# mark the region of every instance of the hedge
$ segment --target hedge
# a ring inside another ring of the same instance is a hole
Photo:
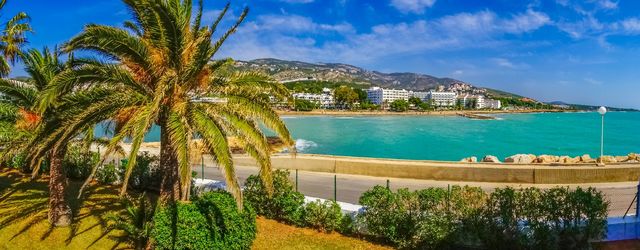
[[[415,191],[400,189],[396,193],[379,185],[361,195],[360,202],[366,208],[356,219],[365,226],[366,230],[361,232],[381,239],[399,248],[410,249],[484,248],[489,249],[585,249],[590,247],[590,241],[602,239],[606,233],[606,223],[608,204],[601,192],[591,189],[571,189],[559,187],[546,190],[531,188],[517,190],[512,188],[497,189],[489,195],[478,188],[462,187],[455,186],[450,190],[439,188],[431,188]]]

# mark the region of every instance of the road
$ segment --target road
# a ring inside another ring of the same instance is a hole
[[[438,187],[447,188],[448,185],[464,185],[480,187],[486,191],[490,191],[496,188],[509,186],[516,187],[526,187],[551,188],[559,185],[538,184],[496,183],[470,182],[459,182],[426,180],[376,177],[356,175],[336,174],[336,184],[337,188],[336,192],[337,200],[354,204],[358,204],[358,200],[362,193],[377,185],[385,186],[388,180],[391,189],[407,188],[411,190],[422,189],[430,187]],[[618,183],[605,183],[570,185],[561,185],[572,187],[593,187],[603,192],[610,202],[609,216],[622,216],[631,203],[636,193],[637,187],[637,182],[620,182]],[[298,190],[305,195],[315,197],[326,199],[334,199],[334,174],[316,172],[298,171]],[[244,183],[247,177],[258,172],[257,167],[236,166],[236,172],[240,183]],[[212,164],[206,164],[204,170],[204,175],[205,179],[223,180],[220,170]],[[192,170],[198,172],[198,178],[201,178],[202,167],[199,165]],[[295,181],[295,171],[291,171],[291,180]],[[630,213],[635,214],[635,203],[631,208]]]

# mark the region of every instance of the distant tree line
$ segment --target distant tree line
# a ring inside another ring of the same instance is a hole
[[[500,98],[495,98],[493,99],[501,101],[502,106],[505,107],[519,107],[537,109],[554,109],[556,108],[552,105],[548,104],[529,100],[527,100],[520,98],[513,98],[504,97]]]

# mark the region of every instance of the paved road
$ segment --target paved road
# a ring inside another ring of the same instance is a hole
[[[572,185],[566,185],[564,186],[575,187],[579,186],[586,187],[592,186],[603,192],[611,203],[609,212],[610,216],[619,216],[623,215],[635,196],[637,183],[633,182],[624,182],[620,183],[604,183]],[[358,200],[362,193],[376,185],[386,185],[387,178],[356,175],[337,174],[337,186],[337,200],[350,203],[357,204]],[[388,178],[391,189],[406,188],[412,190],[421,189],[429,187],[441,187],[445,188],[449,185],[461,185],[478,186],[487,192],[499,187],[511,186],[516,187],[528,187],[533,186],[541,188],[550,188],[558,185],[539,185],[471,182],[458,182],[425,180],[392,178]],[[316,172],[298,171],[298,190],[305,195],[327,199],[334,199],[334,174]],[[256,167],[237,166],[236,171],[240,183],[244,183],[247,177],[250,175],[259,173]],[[204,175],[206,179],[223,180],[220,170],[212,164],[207,164],[204,169]],[[193,167],[194,171],[198,172],[198,178],[201,178],[201,166]],[[291,171],[291,179],[295,181],[295,171]],[[635,213],[635,204],[631,209],[630,213]]]

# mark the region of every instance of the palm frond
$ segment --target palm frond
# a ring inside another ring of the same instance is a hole
[[[220,125],[213,120],[203,111],[199,109],[193,109],[193,119],[194,125],[198,126],[199,134],[212,155],[214,155],[216,160],[222,171],[227,185],[227,189],[235,198],[240,210],[242,207],[242,193],[236,176],[234,167],[226,136],[223,132]]]

